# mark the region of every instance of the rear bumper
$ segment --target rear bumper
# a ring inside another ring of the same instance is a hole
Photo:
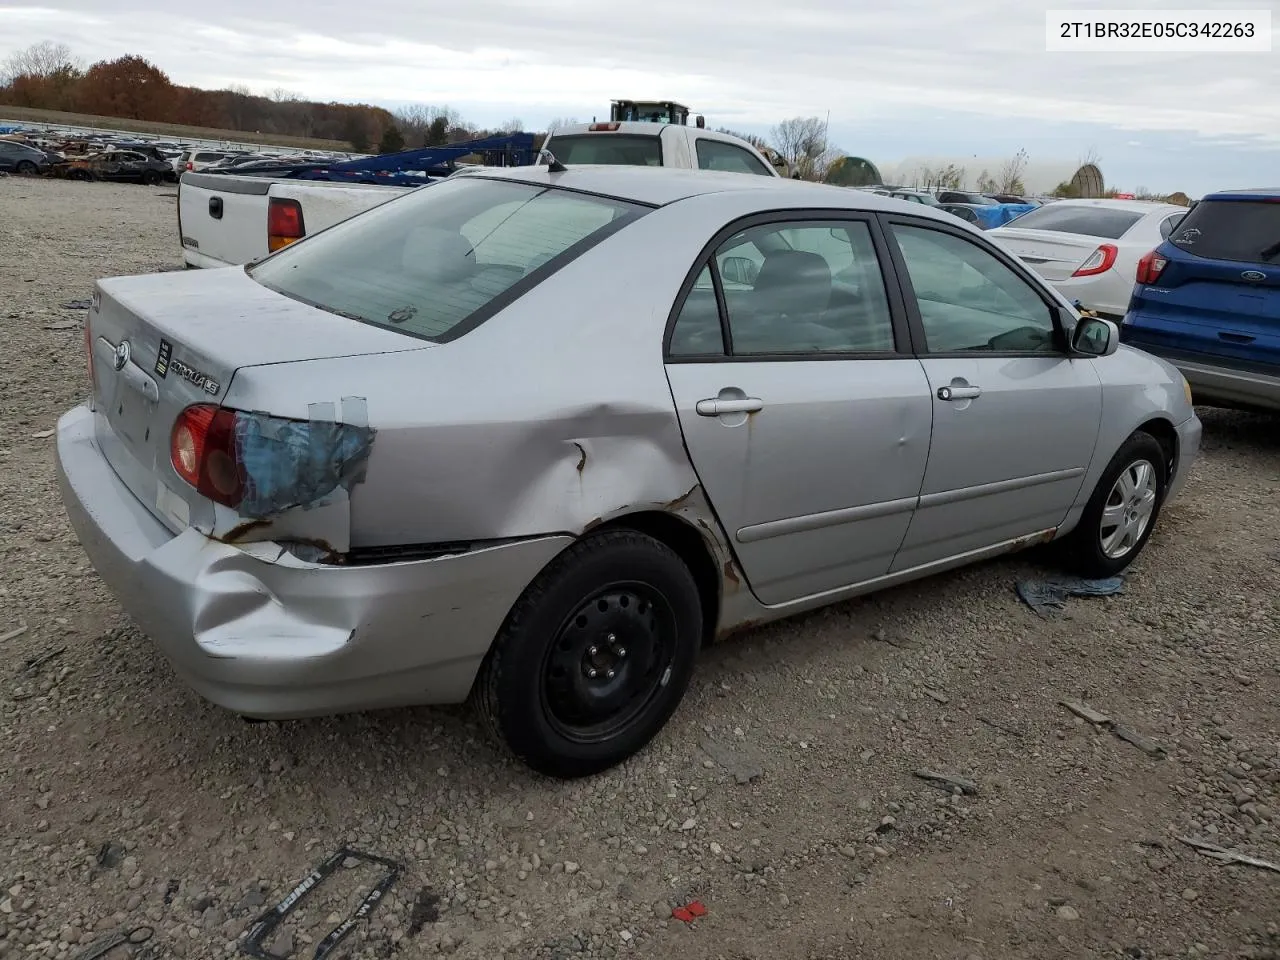
[[[234,265],[183,246],[183,258],[187,268],[215,269]]]
[[[96,570],[124,608],[189,685],[207,699],[232,711],[259,718],[288,718],[402,705],[458,702],[466,698],[479,667],[507,612],[528,583],[572,538],[546,537],[435,559],[353,567],[307,564],[270,542],[235,546],[216,541],[191,528],[174,537],[125,486],[99,451],[93,435],[93,414],[83,405],[60,417],[57,429],[57,474],[69,519]]]
[[[1240,370],[1208,363],[1171,357],[1166,358],[1179,369],[1192,388],[1194,402],[1215,405],[1235,406],[1280,411],[1280,376]]]

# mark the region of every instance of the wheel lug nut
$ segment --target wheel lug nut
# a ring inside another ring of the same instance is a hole
[[[627,651],[625,647],[618,646],[616,650],[616,655],[620,658],[625,658],[627,655]]]
[[[595,679],[598,675],[598,671],[594,668],[589,668],[586,672],[587,677],[591,679]]]
[[[617,636],[613,633],[609,633],[606,639],[609,644],[614,644],[617,640]]]
[[[616,674],[614,670],[611,669],[606,672],[606,678],[611,680],[615,678]]]
[[[588,648],[588,654],[591,656],[596,656],[598,653],[598,646],[593,645]]]

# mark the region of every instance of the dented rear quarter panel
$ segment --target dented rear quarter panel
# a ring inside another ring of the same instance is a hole
[[[662,339],[667,317],[685,274],[713,228],[692,229],[677,204],[655,211],[583,255],[488,321],[456,340],[428,350],[242,368],[231,383],[225,402],[232,407],[303,418],[308,402],[347,396],[363,396],[375,437],[363,481],[351,489],[351,546],[407,545],[573,533],[629,512],[663,508],[698,485],[685,449],[663,363]],[[644,283],[624,283],[619,264],[644,263]]]

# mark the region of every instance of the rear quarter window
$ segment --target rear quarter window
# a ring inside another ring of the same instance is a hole
[[[1280,202],[1211,200],[1200,202],[1175,228],[1168,239],[1180,249],[1197,257],[1253,263],[1274,263],[1280,260]]]
[[[356,216],[247,268],[251,277],[279,293],[339,315],[436,342],[454,339],[538,284],[593,245],[645,213],[648,208],[636,204],[541,186],[469,176],[433,184]]]
[[[1077,234],[1106,239],[1119,239],[1144,217],[1143,213],[1129,210],[1101,207],[1067,205],[1056,203],[1043,206],[1027,212],[1016,219],[1016,227]]]

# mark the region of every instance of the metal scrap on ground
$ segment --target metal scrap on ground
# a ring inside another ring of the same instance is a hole
[[[1087,579],[1071,577],[1061,577],[1043,581],[1033,580],[1021,580],[1015,586],[1021,600],[1043,618],[1050,618],[1065,609],[1065,602],[1068,597],[1107,596],[1123,592],[1124,578],[1119,576],[1101,579]]]
[[[1152,757],[1162,757],[1166,752],[1165,748],[1154,740],[1085,705],[1075,701],[1063,700],[1059,703],[1077,716],[1101,728],[1107,729],[1117,737],[1135,746]]]
[[[923,779],[935,786],[950,792],[957,790],[966,795],[976,795],[979,791],[976,783],[970,780],[956,776],[931,771],[924,769],[919,769],[913,772],[916,777]]]
[[[1178,837],[1179,841],[1195,849],[1202,854],[1226,863],[1233,863],[1250,866],[1274,872],[1280,873],[1280,864],[1237,852],[1208,842],[1188,837]]]

